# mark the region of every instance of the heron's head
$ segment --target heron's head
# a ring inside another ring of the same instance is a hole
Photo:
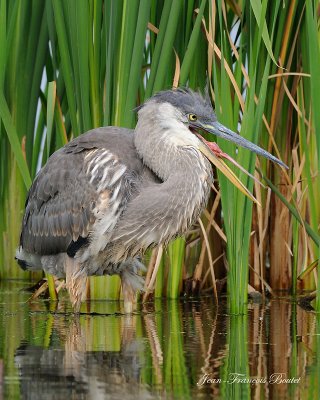
[[[288,167],[280,160],[268,152],[219,123],[212,107],[209,96],[203,96],[199,93],[188,89],[177,89],[173,90],[161,91],[155,95],[142,106],[141,111],[143,110],[147,113],[150,111],[148,118],[149,122],[153,117],[155,123],[159,125],[164,132],[174,132],[172,140],[175,144],[183,146],[194,146],[201,150],[203,146],[199,133],[204,131],[230,141],[240,146],[250,150],[271,160],[286,168]]]

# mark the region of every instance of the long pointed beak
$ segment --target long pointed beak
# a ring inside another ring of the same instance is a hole
[[[208,133],[213,134],[217,136],[232,142],[240,146],[250,150],[254,152],[259,155],[261,155],[287,169],[288,169],[288,166],[280,160],[265,150],[239,135],[218,122],[217,120],[212,124],[204,124],[200,123],[198,126]]]

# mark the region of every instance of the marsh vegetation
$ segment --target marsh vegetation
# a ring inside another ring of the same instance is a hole
[[[217,298],[217,280],[226,277],[230,310],[234,313],[245,313],[249,286],[263,296],[282,290],[295,296],[303,291],[318,291],[316,310],[320,309],[318,261],[319,257],[319,174],[320,116],[316,109],[320,101],[320,70],[318,5],[317,1],[263,2],[142,0],[120,1],[0,1],[0,153],[0,279],[23,278],[40,278],[22,272],[13,259],[18,242],[21,221],[27,190],[39,167],[45,163],[50,154],[74,137],[94,127],[105,125],[135,126],[136,115],[132,110],[154,93],[164,88],[183,86],[203,89],[207,86],[219,119],[222,123],[281,158],[290,168],[286,171],[228,143],[218,140],[220,146],[270,189],[264,188],[233,167],[238,177],[254,194],[260,205],[254,204],[219,173],[208,207],[202,218],[203,230],[197,225],[184,239],[178,239],[164,252],[157,275],[151,280],[158,250],[148,254],[145,261],[149,266],[146,283],[148,291],[155,297],[177,298],[181,295],[209,294]],[[89,299],[117,299],[121,295],[118,277],[91,278],[88,293]],[[50,277],[51,296],[55,296],[55,283]]]

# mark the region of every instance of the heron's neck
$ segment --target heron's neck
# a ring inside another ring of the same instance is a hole
[[[173,172],[184,171],[190,168],[195,168],[195,164],[201,163],[200,169],[204,167],[204,158],[197,148],[198,138],[174,115],[175,110],[171,105],[166,103],[159,105],[151,103],[143,107],[139,112],[139,118],[134,135],[134,141],[136,149],[144,163],[160,178],[165,181],[171,176]]]
[[[206,203],[212,181],[212,169],[210,163],[197,148],[197,138],[183,124],[162,122],[156,115],[152,114],[140,119],[135,130],[135,145],[140,156],[145,164],[159,177],[163,180],[162,184],[152,188],[153,194],[153,201],[150,206],[153,213],[160,217],[155,219],[155,223],[163,222],[169,226],[159,231],[168,233],[166,238],[162,237],[160,241],[166,241],[178,232],[184,232],[196,220]],[[147,130],[152,126],[152,131]],[[151,218],[150,224],[154,223]],[[154,229],[150,225],[150,230]]]

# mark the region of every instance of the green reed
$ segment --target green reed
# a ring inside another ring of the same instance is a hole
[[[222,381],[221,386],[221,393],[223,394],[223,398],[230,399],[251,399],[250,390],[250,383],[248,383],[250,376],[248,352],[248,319],[246,315],[231,315],[228,327],[227,335],[228,353],[221,368],[221,377]]]
[[[31,8],[27,2],[0,0],[0,267],[0,277],[27,277],[15,264],[14,255],[18,242],[26,192],[40,165],[44,164],[50,154],[70,140],[89,129],[104,125],[118,125],[133,128],[137,119],[133,109],[157,91],[179,84],[202,89],[207,85],[220,121],[283,159],[290,167],[288,173],[259,158],[259,169],[273,190],[270,209],[266,210],[267,191],[259,188],[263,219],[256,220],[257,208],[219,174],[222,211],[217,212],[216,222],[227,237],[228,290],[231,310],[235,314],[245,312],[248,279],[252,278],[249,265],[257,272],[256,258],[263,271],[257,273],[266,276],[266,259],[270,258],[269,283],[273,289],[289,289],[296,286],[296,278],[319,258],[318,234],[319,208],[319,164],[320,122],[316,107],[319,102],[319,32],[316,2],[269,2],[234,2],[199,0],[161,0],[85,1],[70,0],[34,1]],[[156,296],[167,295],[177,298],[183,291],[182,279],[200,279],[203,290],[210,288],[209,263],[204,261],[199,275],[196,265],[186,266],[183,254],[188,255],[188,243],[196,234],[178,246],[172,245],[169,258],[164,255],[156,283]],[[119,278],[104,277],[90,280],[90,298],[118,298],[120,294]],[[255,156],[219,139],[219,145],[252,174],[255,169]],[[309,274],[304,286],[312,290],[318,280],[317,310],[320,309],[320,275],[317,270],[316,279]],[[234,170],[250,190],[257,190],[249,178]],[[225,249],[225,242],[220,235],[211,245],[216,249]],[[259,257],[255,257],[253,245],[255,241],[260,249]],[[201,244],[193,246],[193,254],[200,253]],[[299,224],[291,224],[292,216],[299,219]],[[294,247],[294,265],[290,252]],[[311,239],[311,246],[304,245]]]

